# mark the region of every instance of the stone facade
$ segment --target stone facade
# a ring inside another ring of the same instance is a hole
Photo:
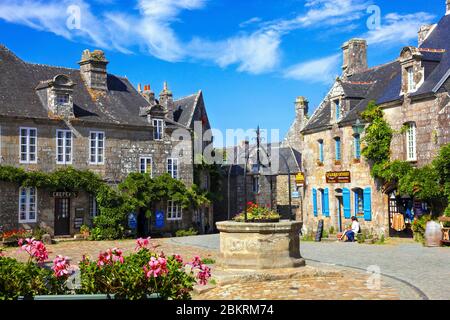
[[[89,170],[98,174],[109,184],[118,185],[129,173],[141,172],[141,158],[151,158],[151,175],[155,177],[168,172],[168,158],[178,159],[178,178],[189,187],[194,183],[195,170],[194,161],[194,142],[190,139],[196,122],[200,122],[200,128],[204,133],[210,127],[201,91],[197,94],[175,101],[166,84],[160,96],[161,103],[156,99],[150,104],[144,94],[135,90],[126,79],[116,77],[106,73],[106,59],[101,51],[84,51],[80,71],[42,66],[29,65],[30,69],[37,68],[34,78],[29,77],[31,93],[22,107],[20,97],[11,97],[11,102],[17,104],[14,111],[23,114],[12,115],[6,102],[0,99],[0,165],[20,167],[28,171],[51,172],[69,166],[82,170]],[[61,195],[42,189],[36,189],[36,223],[19,223],[19,186],[0,181],[0,224],[4,230],[42,226],[49,230],[51,234],[55,233],[55,202]],[[67,235],[78,233],[81,224],[92,225],[92,207],[96,205],[91,196],[82,191],[63,195],[69,202],[69,228]],[[165,233],[192,227],[199,227],[196,213],[184,209],[180,220],[167,219],[167,203],[161,203],[156,206],[165,213],[164,228],[153,227],[154,221],[142,221],[143,234],[151,232]],[[36,160],[21,162],[20,128],[36,128]],[[0,56],[4,61],[1,75],[10,74],[8,68],[26,77],[27,70],[21,70],[20,66],[28,66],[5,48],[0,47]],[[71,158],[69,162],[58,162],[57,130],[71,131]],[[103,132],[103,161],[93,164],[90,160],[91,132]],[[156,140],[153,119],[164,121],[162,138]],[[65,110],[58,109],[57,97],[62,91],[69,99],[62,99]],[[213,212],[208,206],[203,210],[212,225]],[[202,172],[196,175],[203,179],[207,172]],[[203,152],[203,143],[197,152]],[[190,138],[181,140],[181,136]],[[40,83],[33,82],[40,78]],[[208,185],[200,186],[207,189]],[[51,79],[45,80],[49,75]]]

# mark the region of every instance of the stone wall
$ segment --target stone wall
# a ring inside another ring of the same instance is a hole
[[[188,186],[192,185],[193,179],[192,148],[190,144],[183,148],[175,148],[176,142],[170,141],[170,134],[166,135],[165,141],[153,141],[151,132],[146,128],[133,127],[97,126],[89,126],[76,121],[69,123],[61,121],[42,121],[1,119],[0,123],[1,135],[0,164],[21,167],[27,170],[37,170],[51,172],[66,166],[56,164],[56,129],[73,130],[73,160],[71,166],[83,170],[87,169],[99,174],[106,180],[113,183],[117,183],[124,179],[129,173],[139,172],[141,156],[149,156],[153,157],[153,176],[158,176],[167,172],[167,158],[172,157],[179,159],[179,178]],[[10,184],[2,184],[0,220],[0,224],[18,226],[18,187]],[[19,164],[20,152],[19,127],[31,127],[37,129],[37,164]],[[103,165],[93,165],[89,163],[89,131],[105,131],[105,160]],[[52,227],[53,223],[54,202],[44,196],[38,196],[39,221]],[[167,230],[189,227],[192,225],[192,212],[184,209],[182,221],[167,222]],[[72,203],[72,211],[77,207],[84,207],[88,213],[89,203],[87,196],[81,196]],[[167,208],[162,208],[166,213]]]

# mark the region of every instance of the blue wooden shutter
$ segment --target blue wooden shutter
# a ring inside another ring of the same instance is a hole
[[[363,200],[364,208],[364,218],[366,221],[370,221],[372,220],[371,201],[371,188],[367,188],[365,189],[364,190],[364,196]]]
[[[327,188],[325,189],[324,190],[324,200],[323,202],[324,206],[323,210],[325,218],[330,216],[329,203],[329,189]]]
[[[336,138],[335,141],[335,159],[336,161],[340,161],[341,159],[341,142],[340,138]]]
[[[360,139],[360,135],[356,135],[355,138],[355,142],[354,140],[355,146],[355,157],[356,159],[360,159],[361,157],[361,148]]]
[[[344,188],[343,191],[343,200],[344,212],[344,216],[346,219],[350,219],[351,217],[351,207],[350,194],[350,190],[346,188]]]
[[[312,190],[313,198],[313,208],[314,216],[316,217],[318,216],[317,199],[317,191],[315,188]]]
[[[356,190],[352,193],[354,193],[354,215],[357,216],[358,212],[359,204],[358,204],[359,202],[359,198],[358,200],[359,195],[357,190]]]

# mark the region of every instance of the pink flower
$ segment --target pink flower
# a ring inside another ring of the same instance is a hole
[[[195,256],[191,263],[192,268],[200,267],[202,265],[202,261],[200,257],[199,256]]]
[[[197,275],[198,280],[199,278],[199,283],[202,285],[206,285],[208,282],[208,280],[211,276],[211,271],[209,267],[203,264],[199,267],[200,269]]]
[[[64,257],[60,255],[58,255],[54,260],[52,270],[53,270],[56,277],[65,277],[69,275],[69,271],[68,269],[70,265],[68,261],[68,257]]]
[[[5,256],[4,252],[0,249],[0,257],[4,257]]]
[[[183,259],[182,258],[179,254],[175,254],[174,257],[175,260],[179,263],[183,263]]]
[[[21,248],[29,254],[32,259],[35,258],[38,263],[42,263],[46,261],[48,258],[48,254],[47,250],[45,246],[41,241],[37,241],[33,238],[29,238],[25,239],[26,243],[24,245],[24,240],[22,239],[19,240],[18,243]]]
[[[117,248],[113,248],[115,249],[108,249],[107,251],[100,253],[98,258],[97,265],[99,266],[110,265],[116,262],[124,263],[123,251]]]
[[[145,238],[147,239],[140,238],[136,240],[136,246],[135,250],[138,251],[142,249],[146,249],[150,242],[151,237]]]
[[[161,275],[168,273],[167,266],[167,262],[165,258],[159,257],[160,258],[151,257],[151,259],[148,264],[148,267],[146,266],[143,267],[145,273],[147,278],[153,277],[156,278]]]

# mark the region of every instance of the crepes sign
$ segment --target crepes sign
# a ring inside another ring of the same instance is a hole
[[[338,171],[336,172],[327,172],[326,175],[326,182],[331,184],[338,183],[351,183],[351,175],[350,171]]]

